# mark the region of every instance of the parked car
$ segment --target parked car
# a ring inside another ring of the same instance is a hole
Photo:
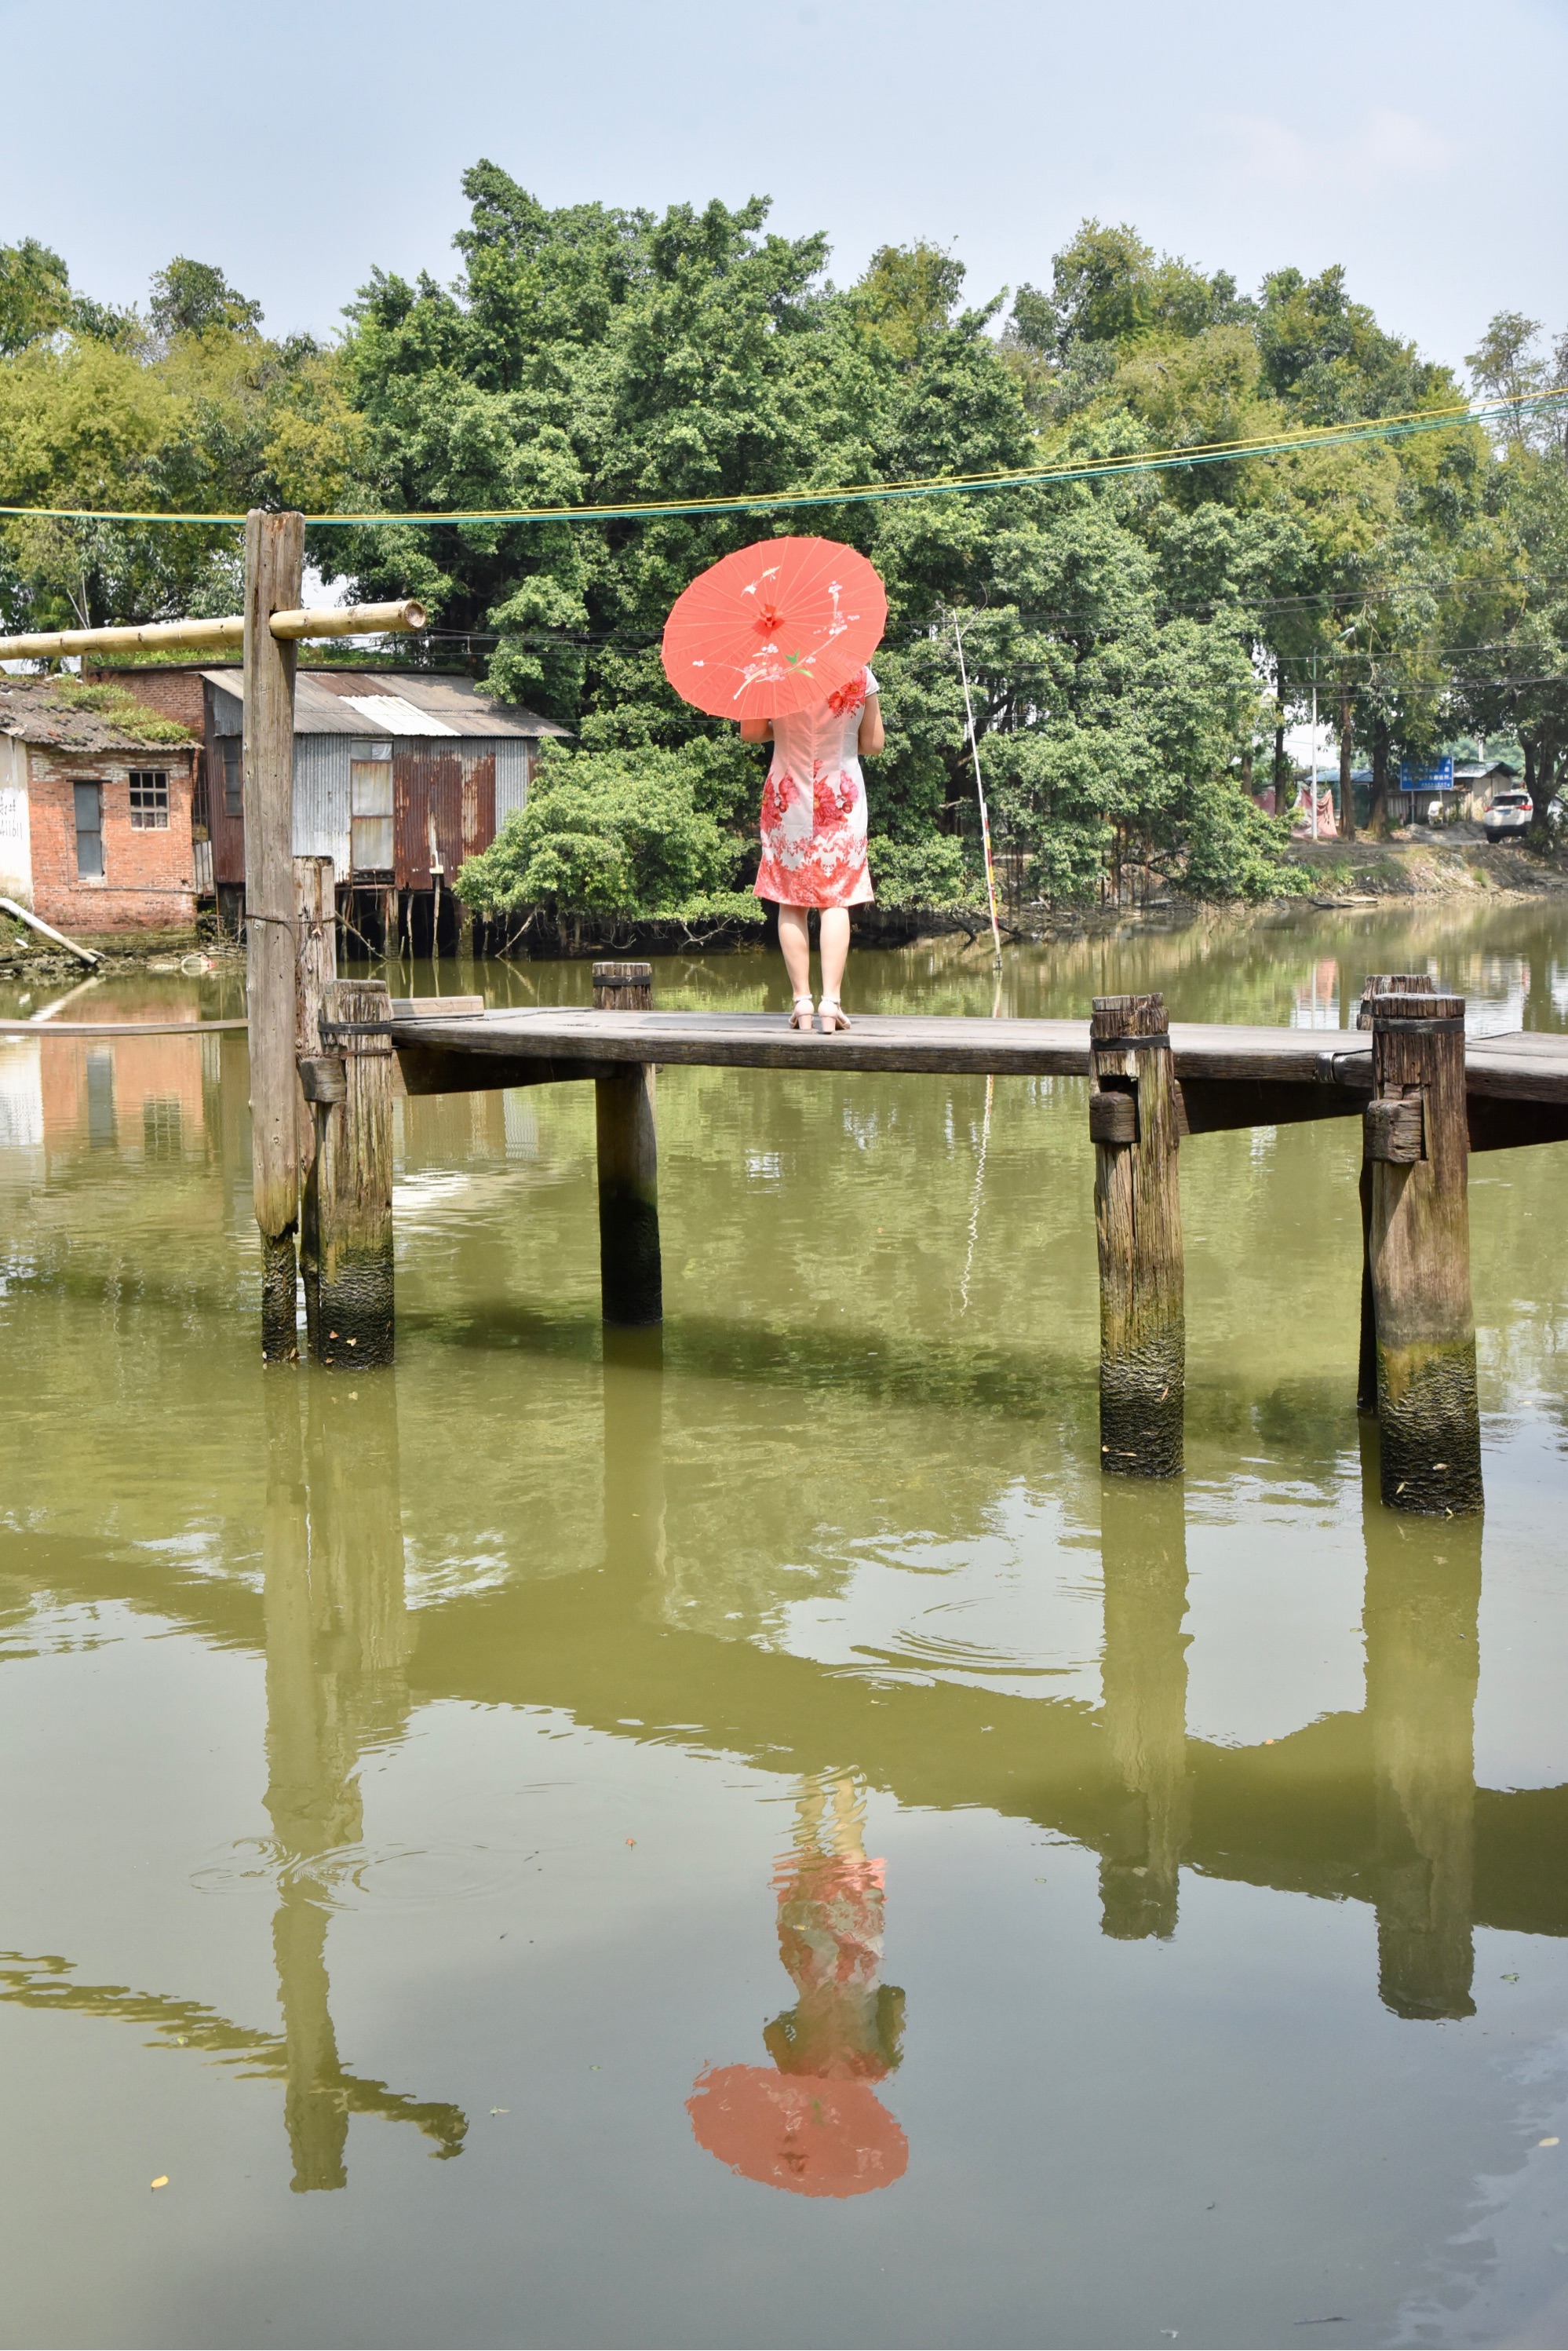
[[[1494,844],[1521,838],[1529,831],[1533,816],[1533,802],[1530,794],[1521,789],[1499,793],[1485,811],[1482,820],[1487,840]]]

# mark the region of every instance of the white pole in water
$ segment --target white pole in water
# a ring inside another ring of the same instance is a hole
[[[955,612],[955,630],[966,708],[968,737],[974,768],[982,831],[988,903],[994,946],[994,959],[997,969],[1000,969],[1002,959],[996,897],[990,833],[969,688],[958,618]]]
[[[1312,838],[1315,843],[1319,838],[1318,797],[1318,708],[1316,670],[1317,656],[1315,651],[1312,657]]]

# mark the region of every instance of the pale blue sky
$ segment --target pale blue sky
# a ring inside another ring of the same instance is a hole
[[[371,265],[451,275],[463,165],[486,153],[552,205],[594,198],[632,205],[771,193],[779,229],[829,232],[838,277],[852,277],[878,244],[923,236],[956,246],[976,299],[1020,280],[1048,281],[1051,255],[1085,214],[1131,220],[1154,242],[1249,284],[1287,260],[1311,272],[1339,259],[1387,325],[1458,364],[1494,310],[1508,307],[1568,328],[1563,112],[1568,88],[1568,10],[1560,0],[1492,0],[1485,11],[1450,0],[1324,0],[1284,11],[1209,0],[1184,8],[1124,0],[1092,8],[1050,0],[768,0],[768,5],[510,0],[320,0],[262,5],[89,0],[68,10],[0,0],[0,242],[31,233],[62,250],[82,288],[118,302],[142,297],[150,273],[178,250],[214,262],[265,304],[270,329],[326,331]]]

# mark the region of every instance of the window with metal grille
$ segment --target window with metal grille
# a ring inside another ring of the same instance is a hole
[[[169,823],[169,797],[167,771],[131,771],[130,775],[131,821],[133,829],[167,831]]]
[[[237,736],[220,738],[224,767],[225,813],[228,819],[243,820],[243,742]]]

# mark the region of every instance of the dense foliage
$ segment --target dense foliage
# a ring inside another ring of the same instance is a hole
[[[812,509],[605,522],[339,528],[312,532],[311,559],[368,596],[419,592],[438,618],[428,658],[476,650],[493,685],[573,730],[541,771],[533,804],[462,881],[472,904],[701,918],[739,904],[752,859],[759,758],[671,695],[657,658],[658,631],[674,598],[702,565],[768,531],[807,528],[862,547],[888,582],[890,628],[878,659],[889,745],[870,773],[873,871],[884,903],[974,899],[979,870],[955,628],[962,628],[1007,890],[1013,902],[1084,898],[1111,869],[1142,863],[1205,895],[1258,895],[1283,887],[1282,828],[1258,809],[1263,786],[1290,787],[1282,733],[1312,693],[1373,774],[1375,827],[1402,756],[1422,757],[1460,732],[1519,735],[1543,810],[1568,750],[1568,496],[1562,435],[1519,409],[1497,446],[1476,426],[1141,475]],[[179,258],[156,278],[146,314],[109,312],[74,292],[59,257],[34,243],[0,250],[0,500],[232,512],[260,499],[358,511],[629,503],[901,481],[1220,443],[1453,404],[1462,388],[1351,299],[1341,271],[1273,273],[1254,296],[1151,249],[1129,229],[1086,223],[1039,287],[966,308],[961,265],[933,248],[883,249],[852,287],[828,279],[826,241],[770,234],[764,203],[647,214],[589,204],[550,212],[490,162],[465,175],[471,212],[455,285],[379,273],[351,305],[339,346],[267,340],[258,311],[212,266]],[[12,622],[142,617],[234,606],[233,533],[26,520],[4,527],[0,603]],[[1534,321],[1500,314],[1469,363],[1477,387],[1517,402],[1562,376],[1568,351],[1542,352]]]

